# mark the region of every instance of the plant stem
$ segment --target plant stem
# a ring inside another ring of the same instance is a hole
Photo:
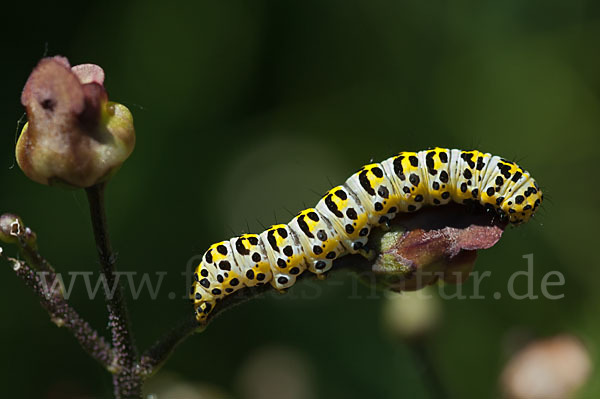
[[[118,370],[113,379],[116,398],[120,399],[141,397],[141,377],[133,371],[137,360],[137,350],[132,332],[122,286],[116,277],[115,263],[116,259],[111,247],[107,224],[104,199],[105,183],[101,183],[90,187],[86,189],[90,210],[92,225],[101,267],[101,272],[106,280],[108,286],[113,290],[113,294],[106,293],[106,298],[109,317],[109,326],[111,333],[113,346],[117,353],[117,364]]]
[[[419,337],[409,341],[408,345],[416,362],[418,362],[420,369],[424,375],[424,380],[432,399],[446,399],[449,397],[446,389],[441,379],[434,361],[431,356],[425,337]]]
[[[202,326],[196,321],[195,316],[190,307],[189,315],[185,317],[172,329],[166,334],[157,340],[154,345],[145,351],[142,355],[139,364],[140,372],[145,378],[157,372],[180,343],[194,333],[203,331],[214,319],[224,312],[242,303],[272,290],[271,284],[266,284],[254,287],[248,287],[223,298],[218,304]],[[341,270],[351,270],[363,273],[371,262],[359,256],[349,256],[344,258],[336,260],[335,265],[331,273]],[[317,279],[313,274],[306,273],[298,277],[298,281],[307,278]]]
[[[160,369],[177,346],[190,335],[197,331],[199,326],[192,311],[190,311],[188,316],[184,317],[179,323],[166,334],[162,337],[151,347],[142,354],[139,364],[140,368],[140,372],[145,379]]]
[[[93,358],[109,370],[113,367],[115,360],[115,353],[108,342],[81,317],[69,304],[64,298],[60,289],[56,289],[53,285],[57,282],[54,272],[45,271],[40,274],[26,263],[15,259],[6,257],[16,274],[34,293],[38,298],[42,306],[50,315],[52,321],[59,327],[64,327],[71,332],[86,352]]]

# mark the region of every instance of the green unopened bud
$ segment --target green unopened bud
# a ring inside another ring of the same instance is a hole
[[[28,123],[24,126],[16,147],[16,156],[19,166],[30,179],[46,185],[61,185],[78,188],[85,188],[106,180],[112,176],[132,152],[135,144],[135,137],[132,115],[125,106],[108,101],[107,93],[103,85],[104,72],[99,66],[91,64],[79,65],[71,68],[67,59],[62,57],[43,58],[30,75],[22,93],[21,100],[27,111]]]

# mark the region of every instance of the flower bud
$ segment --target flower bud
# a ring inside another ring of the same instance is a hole
[[[111,177],[132,152],[135,144],[135,136],[132,115],[125,106],[109,101],[103,84],[104,72],[99,66],[91,64],[79,65],[71,68],[67,59],[62,57],[43,58],[28,78],[20,100],[27,110],[28,123],[24,126],[16,146],[16,156],[19,166],[30,179],[46,185],[59,185],[78,188],[85,188],[104,181]]]

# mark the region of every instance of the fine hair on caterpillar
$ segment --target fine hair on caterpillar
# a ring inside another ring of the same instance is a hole
[[[202,324],[222,298],[245,287],[252,287],[269,283],[276,289],[282,291],[292,286],[299,275],[307,270],[321,278],[330,270],[334,260],[347,254],[361,254],[368,257],[369,252],[366,246],[372,228],[388,224],[397,214],[414,212],[425,206],[445,205],[451,202],[471,206],[482,206],[500,220],[514,225],[529,221],[542,202],[543,195],[535,180],[514,162],[476,150],[464,151],[453,149],[435,148],[418,152],[402,152],[381,162],[365,165],[342,184],[332,188],[322,197],[315,207],[302,210],[287,224],[277,223],[259,234],[246,234],[213,244],[205,253],[195,271],[190,297],[194,304],[197,320]]]

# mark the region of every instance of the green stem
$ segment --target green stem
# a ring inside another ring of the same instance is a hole
[[[419,370],[423,373],[425,384],[429,392],[432,399],[445,399],[449,398],[447,390],[443,383],[429,349],[425,337],[419,337],[412,340],[410,340],[408,345],[412,353],[416,363],[419,365]]]
[[[140,373],[146,378],[155,373],[159,370],[178,345],[189,336],[198,330],[199,326],[195,318],[194,313],[190,311],[188,316],[184,318],[173,328],[166,334],[162,337],[151,347],[142,354],[139,364]]]

